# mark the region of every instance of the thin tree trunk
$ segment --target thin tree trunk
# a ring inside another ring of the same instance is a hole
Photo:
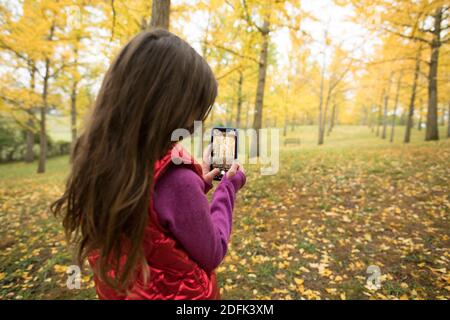
[[[208,12],[208,18],[206,27],[202,43],[202,56],[207,62],[208,58],[208,40],[207,42],[209,32],[210,22],[211,13],[209,9]],[[203,150],[204,144],[203,138],[205,134],[205,129],[206,129],[202,124],[200,135],[200,142],[198,143],[197,154],[198,158],[202,158],[203,154]],[[213,114],[214,108],[212,108],[210,112],[211,112],[211,124],[213,119]],[[170,6],[170,0],[169,2],[169,8]],[[203,125],[206,122],[202,122]],[[165,29],[168,29],[168,25],[167,28]]]
[[[150,26],[154,28],[162,28],[167,30],[169,29],[170,21],[170,5],[171,1],[169,0],[153,0],[152,7],[152,14]]]
[[[259,156],[260,152],[259,147],[259,129],[261,129],[262,125],[263,102],[266,78],[267,68],[268,53],[269,37],[269,29],[270,25],[268,19],[265,19],[261,34],[262,34],[262,43],[259,62],[258,81],[256,96],[255,109],[253,127],[257,132],[256,137],[252,142],[252,155]]]
[[[243,87],[243,73],[241,70],[239,73],[238,92],[237,109],[236,128],[239,128],[241,124],[241,115],[243,99],[242,91]]]
[[[447,119],[447,138],[450,138],[450,101],[448,104]]]
[[[379,136],[380,135],[380,131],[381,121],[382,107],[380,103],[378,106],[377,126],[376,129],[376,136]]]
[[[419,103],[419,107],[418,114],[419,112],[418,127],[417,126],[419,132],[420,131],[422,130],[422,113],[423,105],[423,101],[424,100],[420,99]]]
[[[34,159],[34,153],[33,149],[34,145],[34,134],[35,126],[33,118],[33,107],[28,112],[29,118],[27,122],[26,139],[26,150],[24,158],[25,162],[28,163],[32,162]],[[35,88],[35,79],[36,69],[33,62],[31,61],[29,62],[30,84],[30,89],[34,94]]]
[[[400,73],[399,76],[397,84],[395,100],[392,119],[392,124],[390,138],[390,142],[393,142],[394,140],[395,128],[396,120],[396,116],[398,104],[399,96],[401,85],[402,77],[402,73]]]
[[[374,106],[370,107],[369,120],[369,124],[370,132],[373,132],[374,131],[373,127],[374,129],[373,120],[373,107]]]
[[[77,89],[78,81],[74,81],[72,85],[71,100],[71,134],[72,144],[74,144],[76,140],[77,136]]]
[[[372,105],[369,110],[369,127],[372,133],[374,132],[374,123],[373,118],[374,118],[373,114],[374,106]]]
[[[208,50],[208,39],[209,31],[211,20],[211,11],[209,8],[208,13],[208,18],[207,23],[204,34],[202,44],[202,56],[205,58],[203,59],[207,59]]]
[[[44,173],[45,171],[47,151],[47,146],[46,123],[46,116],[48,105],[47,106],[48,86],[50,70],[50,62],[49,58],[46,58],[45,67],[45,73],[43,81],[42,104],[40,108],[40,150],[38,168],[37,173]]]
[[[324,139],[326,127],[326,122],[329,105],[331,97],[331,87],[330,85],[327,94],[324,110],[323,109],[322,124],[320,125],[319,136],[319,140],[318,144],[321,145],[324,143]]]
[[[45,72],[43,80],[42,105],[40,108],[40,134],[39,138],[40,142],[40,150],[38,166],[37,173],[44,173],[45,171],[47,152],[47,143],[46,120],[46,116],[48,105],[48,100],[47,102],[48,94],[48,88],[50,76],[50,58],[46,57],[45,60]],[[49,35],[48,40],[52,42],[55,28],[55,23],[52,23]]]
[[[378,136],[380,135],[380,131],[382,115],[382,103],[385,93],[385,88],[383,88],[379,103],[378,104],[378,110],[376,124],[376,136]]]
[[[289,96],[289,92],[290,86],[288,81],[288,83],[284,98],[284,122],[283,133],[283,137],[286,137],[289,123],[288,110],[288,105],[287,100]]]
[[[76,77],[73,80],[71,91],[71,114],[71,137],[72,145],[74,145],[77,137],[77,105],[78,85],[78,81]],[[76,45],[74,49],[74,65],[75,71],[77,71],[78,65],[78,50],[77,45]],[[79,37],[78,39],[77,37],[77,43],[80,41]]]
[[[386,139],[387,120],[387,112],[388,102],[389,98],[387,94],[384,99],[384,103],[383,120],[383,125],[381,137],[382,139]]]
[[[435,140],[439,140],[438,123],[437,107],[438,99],[438,92],[437,75],[438,71],[439,49],[441,45],[440,35],[441,31],[442,11],[444,10],[440,6],[436,11],[434,17],[434,22],[433,39],[431,45],[431,56],[429,65],[428,86],[428,106],[427,115],[426,134],[425,139],[426,141]]]
[[[336,107],[336,102],[333,103],[332,111],[330,119],[330,124],[329,126],[328,133],[326,134],[330,135],[334,127],[335,123],[336,110],[337,106]]]
[[[404,143],[409,143],[410,141],[411,130],[413,125],[414,106],[415,102],[417,85],[418,78],[420,71],[420,61],[421,47],[420,45],[417,52],[415,69],[413,82],[411,95],[408,115],[407,120],[406,128],[405,132]]]
[[[386,139],[387,128],[387,124],[388,120],[387,118],[388,106],[390,90],[392,77],[392,73],[390,74],[388,88],[385,95],[384,99],[384,103],[383,120],[383,125],[381,137],[382,139]]]
[[[324,124],[323,118],[324,118],[323,106],[324,102],[324,84],[325,78],[326,56],[326,51],[324,46],[323,53],[322,67],[321,74],[320,86],[319,107],[318,128],[318,145],[322,145],[323,143],[323,136],[322,134],[323,130],[322,128]],[[324,39],[327,39],[328,33],[327,29],[325,32]]]

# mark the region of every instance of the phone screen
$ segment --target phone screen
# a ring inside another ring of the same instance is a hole
[[[211,140],[212,144],[211,155],[211,170],[215,168],[220,168],[220,173],[213,179],[220,180],[223,176],[230,168],[236,158],[237,160],[237,129],[231,128],[213,128]]]

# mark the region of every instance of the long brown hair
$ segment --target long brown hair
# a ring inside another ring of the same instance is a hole
[[[62,216],[66,234],[70,242],[75,244],[78,263],[82,263],[91,252],[99,251],[99,259],[97,263],[98,273],[101,279],[117,290],[125,290],[130,286],[139,267],[145,265],[142,244],[145,228],[149,222],[148,211],[155,162],[167,152],[171,145],[171,133],[178,128],[191,128],[194,120],[205,120],[217,96],[217,82],[208,64],[190,45],[175,35],[165,30],[156,29],[137,34],[120,52],[105,75],[91,115],[84,131],[77,140],[71,155],[71,170],[63,196],[52,204],[51,209],[56,216]],[[119,266],[125,252],[126,260],[123,266]],[[116,275],[112,278],[109,273],[112,268]]]

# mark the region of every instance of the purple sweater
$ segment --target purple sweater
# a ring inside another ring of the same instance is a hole
[[[213,270],[221,263],[226,253],[232,226],[232,214],[236,193],[245,183],[246,179],[244,174],[240,171],[230,179],[224,177],[213,194],[211,204],[207,200],[206,194],[213,186],[208,184],[192,170],[182,166],[170,165],[166,172],[162,175],[155,185],[154,198],[154,207],[161,224],[169,230],[189,254],[204,270],[209,272]]]

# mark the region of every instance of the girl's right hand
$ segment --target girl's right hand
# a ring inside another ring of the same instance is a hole
[[[245,171],[244,168],[238,161],[234,162],[229,170],[227,171],[226,176],[229,179],[236,175],[236,174],[238,171],[242,171],[245,175]]]

